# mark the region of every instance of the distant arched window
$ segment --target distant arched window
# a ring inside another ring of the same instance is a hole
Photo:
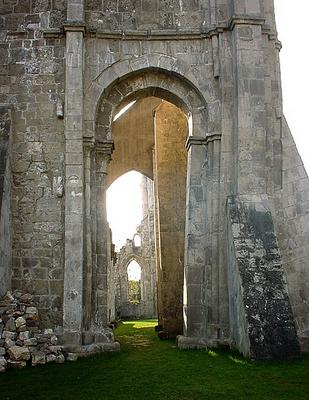
[[[134,246],[137,247],[141,247],[141,236],[137,234],[134,236]]]
[[[128,265],[127,269],[128,281],[128,296],[129,302],[133,303],[134,304],[139,304],[141,301],[141,268],[139,264],[134,260],[132,260]]]

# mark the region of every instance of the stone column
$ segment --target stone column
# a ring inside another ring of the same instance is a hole
[[[158,325],[156,328],[157,331],[162,331],[163,325],[163,315],[162,292],[161,284],[162,280],[162,276],[161,251],[160,235],[159,224],[159,215],[158,192],[158,188],[157,181],[155,178],[157,175],[157,161],[155,149],[153,147],[153,158],[154,180],[154,199],[155,197],[154,206],[154,229],[155,251],[155,257],[157,276],[156,284],[157,300]]]
[[[106,209],[106,195],[107,183],[106,185],[107,168],[110,161],[113,148],[113,141],[96,143],[95,151],[96,183],[95,191],[96,193],[96,261],[93,276],[93,294],[92,329],[98,337],[107,324],[107,282],[108,254],[108,243],[109,227],[107,222]],[[100,340],[97,336],[96,341]]]
[[[65,116],[65,139],[66,143],[65,156],[65,172],[66,176],[65,193],[65,257],[63,317],[64,339],[66,343],[75,344],[80,344],[83,318],[83,269],[84,229],[84,203],[83,199],[84,189],[83,136],[83,36],[84,32],[83,21],[83,1],[71,0],[68,4],[68,22],[65,26],[66,36],[66,71]]]
[[[205,248],[206,266],[204,279],[205,297],[205,304],[207,313],[206,320],[205,335],[209,341],[214,341],[219,340],[221,336],[220,315],[221,290],[222,276],[220,257],[222,247],[220,246],[222,231],[220,224],[221,205],[220,198],[220,170],[221,148],[221,134],[217,133],[211,133],[206,136],[207,150],[207,169],[206,167],[207,181],[205,182],[206,188],[206,225],[205,229],[206,233]]]
[[[281,43],[276,39],[274,48],[270,40],[270,46],[272,53],[273,64],[271,64],[274,70],[274,76],[270,76],[271,82],[269,82],[269,87],[271,88],[272,98],[270,104],[267,104],[268,107],[269,117],[273,123],[272,130],[273,132],[268,131],[267,144],[272,152],[269,158],[273,160],[272,177],[271,176],[275,190],[282,189],[283,181],[283,177],[282,173],[283,167],[283,154],[282,141],[283,119],[284,119],[283,114],[281,81],[280,58],[279,56],[281,48]],[[271,182],[268,186],[268,194],[270,191],[269,187]],[[265,102],[267,102],[268,98],[265,98]],[[268,127],[269,125],[269,119],[268,121]]]
[[[92,139],[88,140],[84,140],[84,176],[85,186],[84,190],[85,206],[84,222],[85,236],[84,270],[83,277],[84,282],[83,289],[83,303],[84,321],[83,326],[86,331],[90,328],[92,296],[92,283],[93,261],[93,249],[92,238],[94,234],[93,229],[93,224],[91,212],[92,201],[94,196],[91,190],[92,178],[92,161],[94,144]]]
[[[187,197],[186,214],[185,244],[184,267],[184,336],[178,336],[178,344],[179,348],[194,347],[199,343],[201,337],[205,337],[206,317],[206,308],[204,300],[204,280],[206,261],[205,245],[206,243],[206,228],[205,224],[206,206],[206,162],[207,158],[206,149],[206,139],[201,137],[193,136],[189,136],[186,146],[188,153]]]

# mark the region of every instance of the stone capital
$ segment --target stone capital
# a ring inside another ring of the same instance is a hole
[[[86,31],[86,26],[84,22],[80,21],[73,22],[71,21],[67,21],[63,26],[64,32],[82,32],[84,36]]]
[[[110,141],[106,141],[102,142],[97,141],[95,144],[96,166],[96,173],[100,173],[105,174],[107,173],[107,168],[109,161],[110,163],[112,153],[114,149],[114,143],[111,139]]]
[[[95,144],[95,148],[96,154],[104,156],[109,156],[110,158],[112,154],[114,149],[114,142],[111,140],[108,140],[104,141],[96,141]]]
[[[265,23],[265,18],[258,16],[238,15],[233,15],[230,20],[229,25],[229,29],[232,30],[233,30],[236,25],[259,25],[263,26]]]
[[[275,42],[275,46],[278,51],[281,51],[282,47],[282,44],[280,40],[276,39]]]
[[[95,145],[94,139],[89,137],[84,137],[83,140],[83,145],[84,151],[86,155],[89,155],[92,150],[94,149]]]
[[[206,138],[206,143],[208,146],[208,143],[218,140],[222,140],[221,139],[222,134],[218,132],[210,132],[212,133],[207,133]]]

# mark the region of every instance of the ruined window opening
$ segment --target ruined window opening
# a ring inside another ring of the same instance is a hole
[[[139,264],[134,260],[132,260],[128,265],[127,269],[128,281],[128,298],[130,303],[135,304],[140,304],[141,300],[141,268]]]
[[[134,246],[137,247],[141,247],[141,236],[139,235],[135,235],[134,238]]]

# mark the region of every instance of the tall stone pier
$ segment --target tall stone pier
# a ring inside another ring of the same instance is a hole
[[[107,188],[116,177],[135,168],[153,180],[156,191],[154,224],[156,237],[158,312],[165,337],[178,335],[178,347],[183,348],[228,345],[238,348],[246,356],[258,359],[294,358],[309,350],[309,180],[283,114],[279,60],[280,42],[277,36],[273,0],[186,0],[178,1],[144,0],[92,1],[88,0],[30,1],[14,0],[0,3],[0,150],[2,158],[0,164],[0,293],[13,289],[31,292],[43,316],[42,325],[56,327],[71,350],[81,351],[94,343],[102,350],[117,348],[107,327],[111,295],[109,286],[111,245],[105,200]],[[118,147],[116,114],[134,100],[136,114],[122,139],[122,154]],[[147,125],[135,123],[148,115]]]

